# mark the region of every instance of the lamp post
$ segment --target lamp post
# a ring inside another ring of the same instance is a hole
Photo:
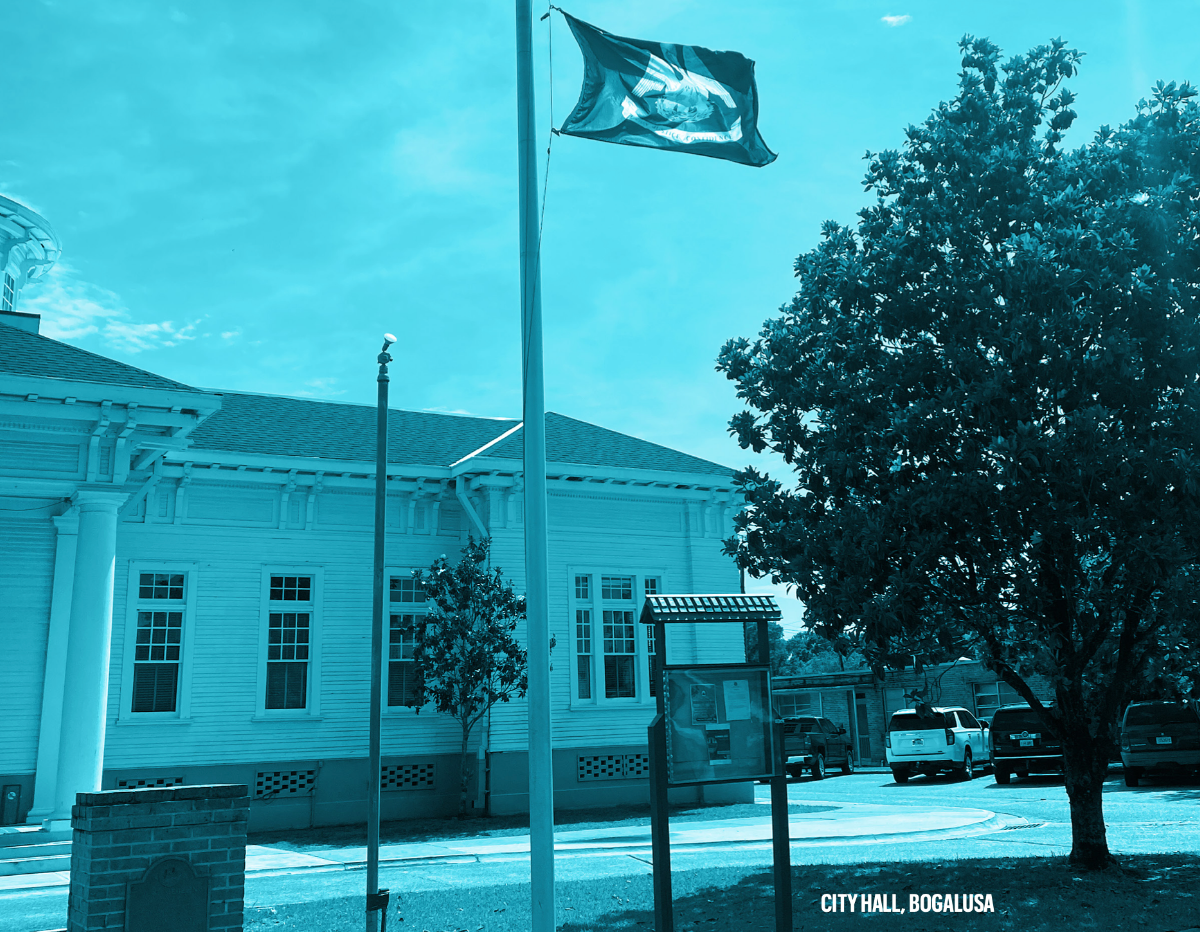
[[[380,932],[380,915],[385,930],[389,891],[378,889],[379,834],[380,822],[382,667],[385,557],[385,528],[388,427],[388,364],[393,360],[387,350],[397,339],[391,334],[385,334],[382,349],[378,357],[377,438],[374,536],[374,565],[371,650],[370,723],[369,733],[366,906],[366,932]]]

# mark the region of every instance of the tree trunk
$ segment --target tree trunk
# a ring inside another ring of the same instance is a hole
[[[469,781],[468,762],[467,754],[468,750],[469,732],[465,727],[462,734],[460,758],[460,802],[458,818],[464,820],[467,816],[467,808]]]
[[[1101,870],[1117,864],[1108,848],[1103,811],[1102,790],[1107,775],[1109,742],[1102,727],[1099,734],[1094,734],[1088,725],[1093,725],[1077,695],[1062,706],[1065,733],[1063,737],[1065,787],[1069,798],[1072,833],[1072,849],[1068,860],[1072,866],[1088,870]]]
[[[1080,775],[1067,775],[1066,788],[1070,803],[1072,835],[1072,848],[1069,860],[1070,865],[1090,870],[1100,870],[1110,866],[1116,862],[1108,850],[1102,803],[1102,790],[1107,766],[1105,762],[1098,770]]]

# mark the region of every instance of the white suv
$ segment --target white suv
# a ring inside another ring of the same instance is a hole
[[[983,727],[968,710],[958,707],[932,709],[930,714],[922,715],[915,709],[899,710],[892,715],[885,738],[886,758],[897,783],[905,783],[913,773],[933,774],[947,771],[969,781],[974,775],[975,767],[988,760]]]

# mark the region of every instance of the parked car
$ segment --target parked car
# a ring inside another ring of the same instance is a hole
[[[1126,710],[1122,722],[1120,736],[1121,757],[1126,786],[1136,787],[1142,775],[1149,771],[1160,773],[1200,770],[1200,708],[1193,699],[1185,702],[1151,701],[1131,703]]]
[[[1008,784],[1012,776],[1028,777],[1030,773],[1061,773],[1063,769],[1063,755],[1061,741],[1049,733],[1038,715],[1027,703],[1002,706],[993,715],[989,736],[990,757],[996,782],[1000,784]]]
[[[899,710],[892,715],[885,738],[886,758],[897,783],[905,783],[913,773],[933,774],[947,771],[965,780],[973,779],[976,766],[987,760],[983,726],[964,707],[936,708],[923,715],[915,709]]]
[[[789,775],[799,777],[806,768],[810,771],[814,780],[823,778],[827,766],[838,765],[844,774],[852,773],[854,768],[851,741],[844,726],[835,725],[830,719],[816,716],[793,716],[783,718],[785,767]]]

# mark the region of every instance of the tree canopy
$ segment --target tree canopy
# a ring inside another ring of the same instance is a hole
[[[861,653],[852,649],[850,642],[844,636],[835,643],[810,630],[802,630],[788,638],[779,622],[770,622],[768,626],[770,670],[772,676],[794,676],[840,672],[865,666],[865,659]],[[758,663],[757,624],[750,623],[745,626],[746,657],[748,662]]]
[[[726,547],[750,573],[794,585],[816,632],[855,639],[878,669],[898,654],[974,651],[1037,709],[1050,729],[1064,738],[1075,864],[1108,864],[1100,795],[1118,714],[1133,690],[1183,687],[1196,670],[1196,566],[1200,548],[1200,326],[1200,116],[1191,85],[1160,82],[1123,127],[1101,126],[1089,142],[1070,151],[1061,144],[1075,117],[1068,81],[1082,59],[1060,39],[1003,63],[991,41],[966,36],[957,94],[919,126],[909,126],[902,150],[869,154],[865,188],[876,195],[853,228],[826,221],[818,246],[795,260],[799,291],[753,342],[734,338],[721,351],[719,363],[748,407],[730,423],[743,448],[776,450],[795,473],[793,484],[747,469],[736,478],[748,502]],[[1056,703],[1043,709],[1025,680],[1036,673],[1051,680]]]

